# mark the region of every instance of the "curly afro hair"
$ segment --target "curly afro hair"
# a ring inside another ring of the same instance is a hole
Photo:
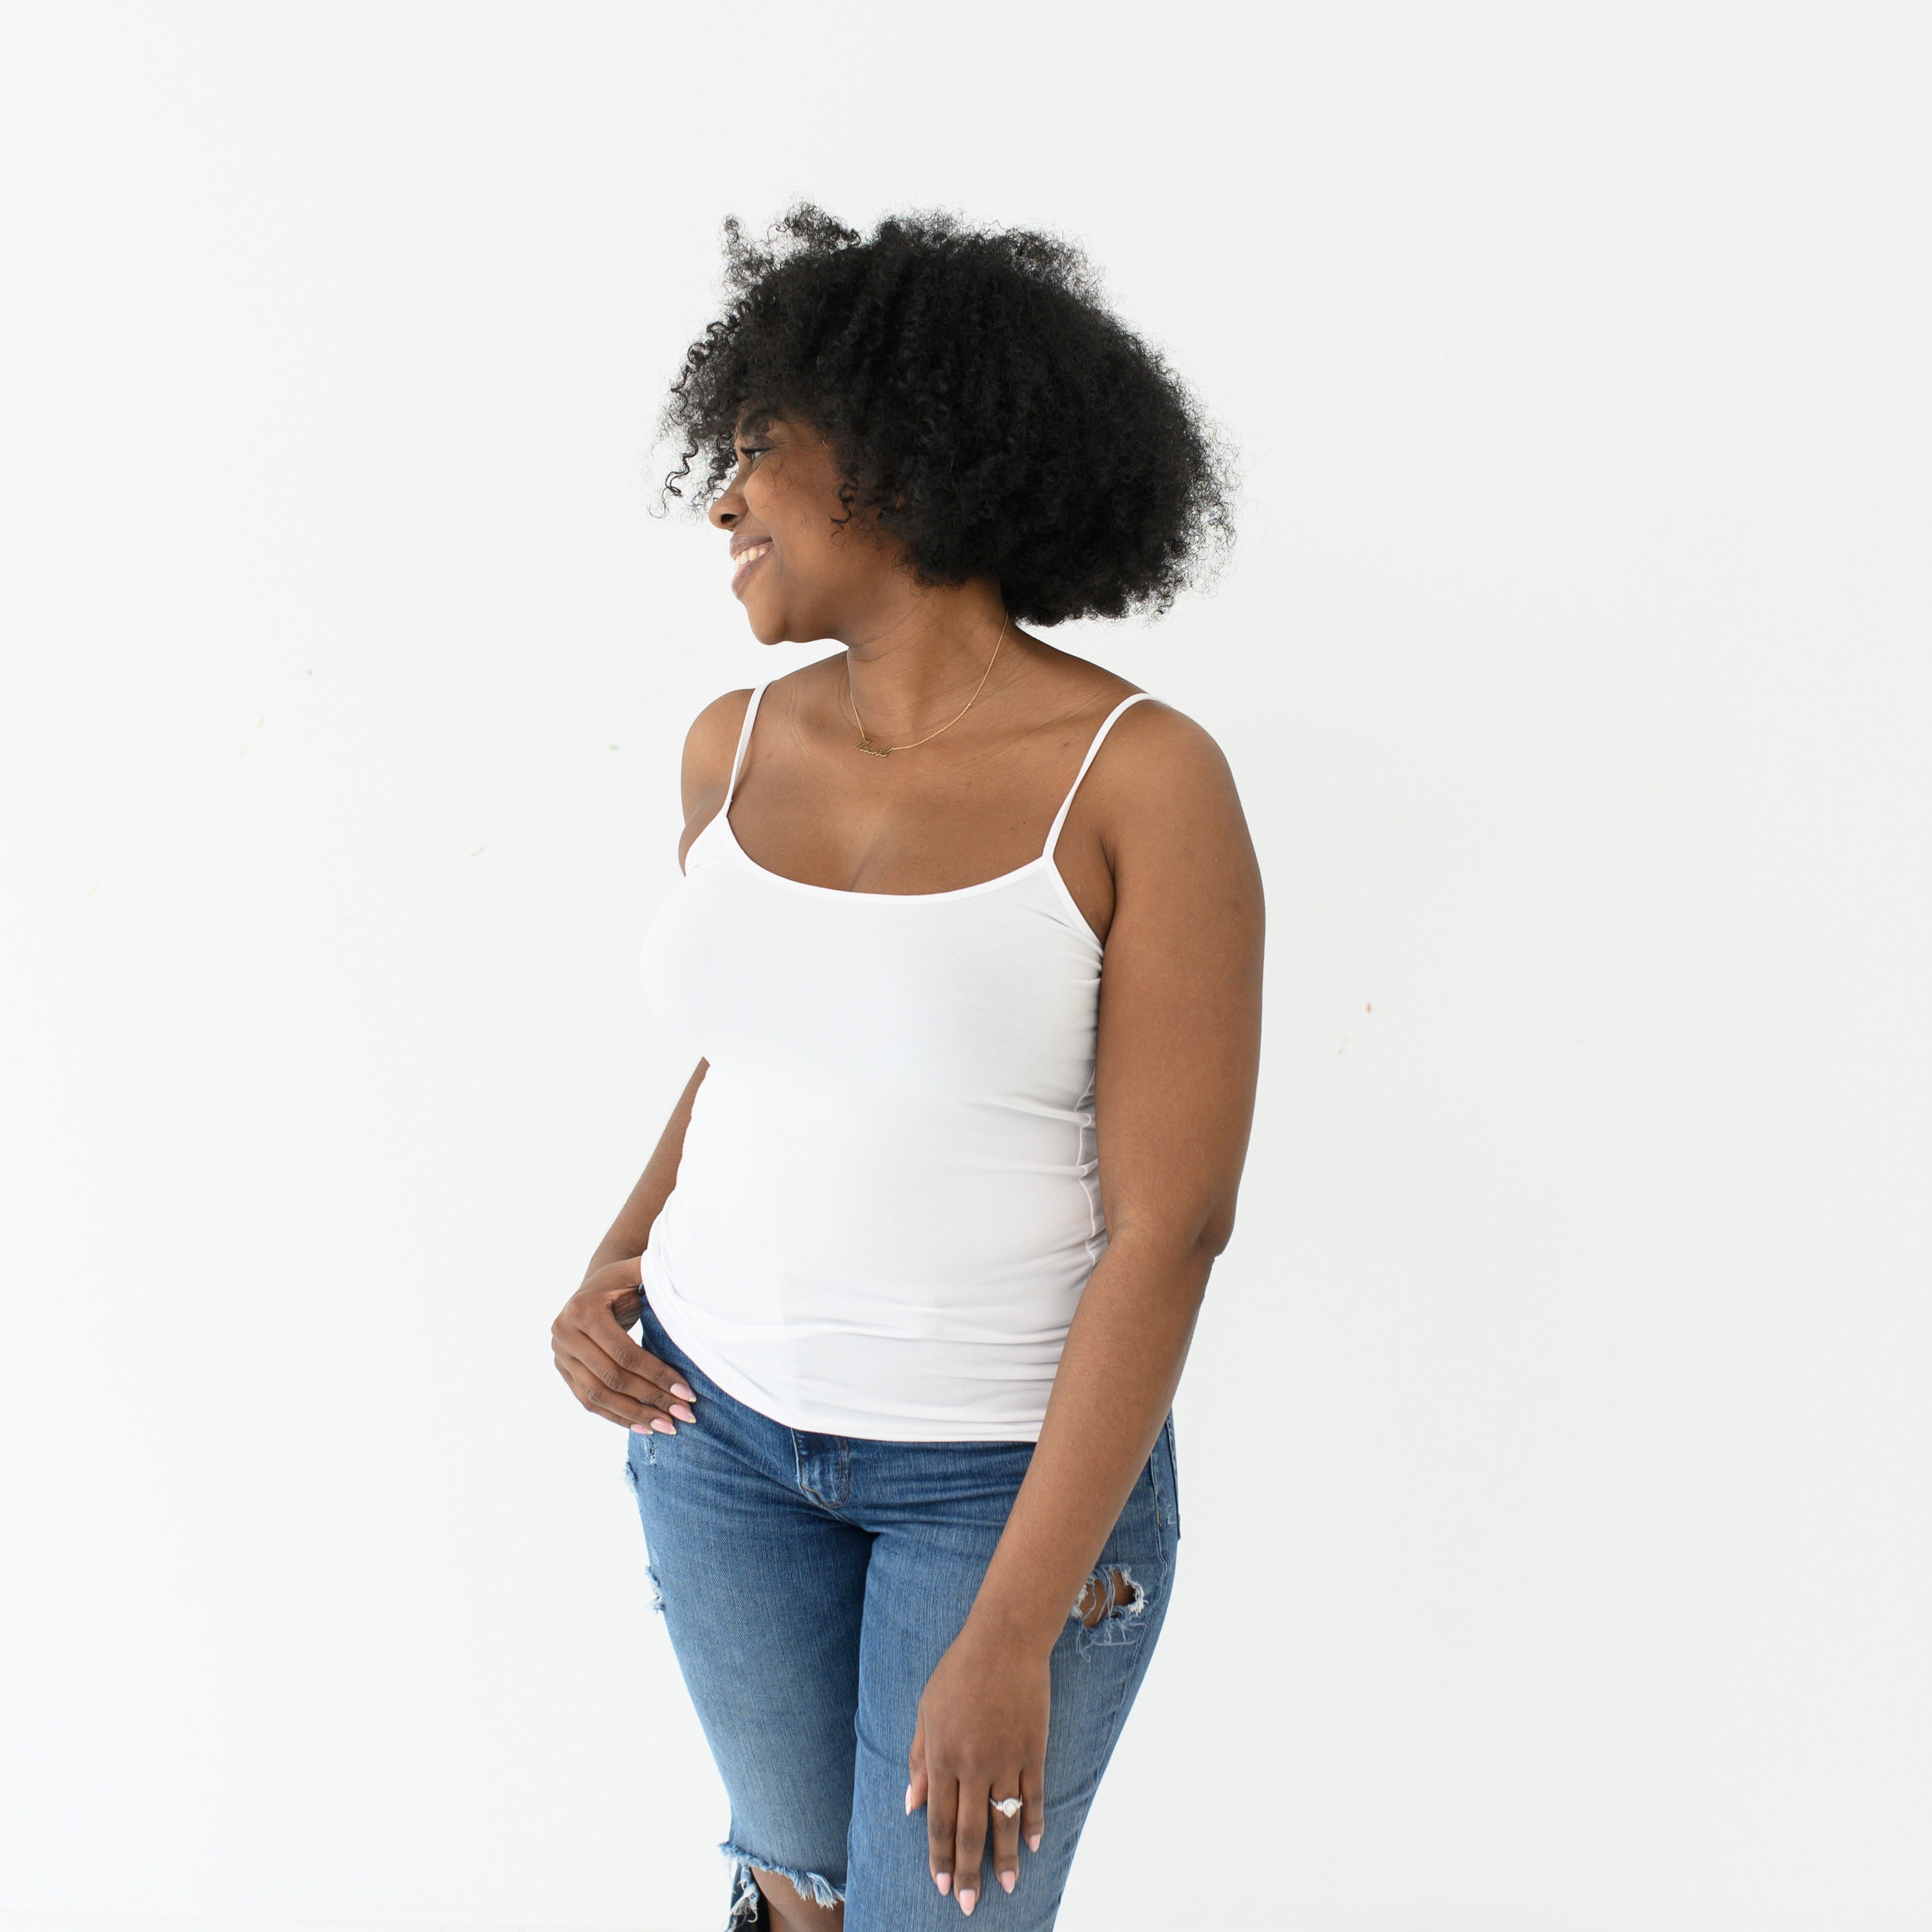
[[[889,216],[867,239],[809,203],[797,203],[756,244],[732,218],[724,224],[728,308],[688,350],[659,428],[684,445],[681,466],[662,485],[674,498],[701,459],[692,501],[700,510],[716,500],[736,467],[734,434],[748,416],[793,416],[815,425],[838,454],[845,514],[869,510],[902,544],[918,581],[940,585],[993,577],[1016,620],[1048,626],[1071,618],[1165,611],[1181,589],[1205,576],[1231,539],[1232,466],[1216,433],[1162,358],[1103,307],[1085,259],[1067,242],[1039,232],[974,230],[946,212]]]

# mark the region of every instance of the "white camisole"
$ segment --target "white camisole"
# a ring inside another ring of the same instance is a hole
[[[819,1433],[903,1441],[1036,1441],[1070,1319],[1106,1240],[1098,1181],[1092,1105],[1102,947],[1066,889],[1052,856],[1076,791],[1117,718],[1147,693],[1127,697],[1102,722],[1036,860],[999,878],[948,892],[885,895],[813,886],[766,871],[739,846],[728,814],[765,686],[749,700],[724,804],[690,846],[683,874],[647,929],[640,962],[647,997],[662,1022],[710,1066],[696,1095],[674,1187],[653,1226],[641,1267],[650,1306],[673,1340],[730,1395],[785,1426]]]

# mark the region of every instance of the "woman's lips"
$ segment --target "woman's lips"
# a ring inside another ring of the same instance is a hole
[[[752,568],[772,548],[771,543],[767,540],[748,545],[732,555],[730,586],[734,593],[739,590]]]

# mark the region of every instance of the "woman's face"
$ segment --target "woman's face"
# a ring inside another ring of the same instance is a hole
[[[898,575],[898,548],[882,536],[874,518],[856,512],[848,523],[838,497],[839,467],[832,446],[810,425],[796,418],[747,418],[736,438],[739,467],[708,513],[713,525],[730,533],[731,590],[745,604],[753,633],[763,644],[841,638],[877,610]]]

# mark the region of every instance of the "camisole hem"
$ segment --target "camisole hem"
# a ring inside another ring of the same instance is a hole
[[[972,1426],[929,1419],[867,1415],[855,1412],[818,1411],[772,1400],[740,1376],[730,1364],[713,1356],[686,1321],[681,1300],[647,1252],[642,1259],[642,1291],[652,1314],[668,1335],[700,1370],[733,1399],[783,1427],[848,1439],[910,1443],[980,1442],[1036,1443],[1041,1425],[1017,1428],[1010,1426]]]

